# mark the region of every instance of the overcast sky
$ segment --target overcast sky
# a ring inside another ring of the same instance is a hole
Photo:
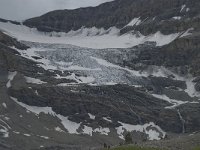
[[[22,20],[37,16],[41,15],[47,12],[58,9],[72,9],[82,7],[91,6],[95,6],[108,1],[113,1],[111,0],[0,0],[0,18],[2,18],[14,20]]]

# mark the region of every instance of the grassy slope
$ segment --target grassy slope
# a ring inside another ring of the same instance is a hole
[[[193,149],[195,150],[200,150],[200,146],[195,148]]]
[[[113,150],[159,150],[161,149],[153,148],[143,148],[141,147],[133,146],[127,145],[129,146],[122,146],[110,149]]]
[[[144,148],[135,146],[131,146],[130,145],[126,146],[122,146],[110,149],[113,150],[160,150],[162,149],[152,148],[147,148],[149,147]],[[200,150],[200,147],[197,147],[192,150]]]

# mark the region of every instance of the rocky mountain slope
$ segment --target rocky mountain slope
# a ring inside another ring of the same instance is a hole
[[[171,1],[159,0],[117,0],[92,8],[84,8],[73,10],[64,10],[51,12],[40,17],[27,20],[23,24],[0,19],[0,138],[0,149],[10,150],[65,149],[101,149],[105,143],[112,146],[122,143],[127,132],[131,132],[134,141],[140,145],[154,146],[158,147],[161,142],[164,148],[175,149],[190,149],[199,144],[200,118],[200,92],[199,40],[200,38],[198,21],[199,17],[199,1],[175,0]],[[173,145],[176,140],[176,146]],[[193,141],[191,145],[187,144]]]
[[[199,12],[200,2],[197,0],[114,0],[116,1],[106,3],[96,7],[82,8],[74,10],[61,10],[50,12],[46,14],[39,17],[26,20],[24,24],[30,27],[36,27],[38,30],[47,32],[50,31],[69,32],[71,30],[77,30],[83,27],[89,28],[94,27],[107,29],[114,26],[121,29],[121,34],[134,29],[145,35],[146,35],[160,31],[164,34],[167,34],[185,31],[192,26],[194,29],[199,31]]]

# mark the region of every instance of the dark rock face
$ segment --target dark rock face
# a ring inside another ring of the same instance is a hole
[[[199,12],[200,2],[197,0],[135,0],[114,0],[116,1],[106,3],[96,7],[82,8],[74,10],[61,10],[50,12],[40,17],[35,18],[26,20],[24,24],[30,27],[36,27],[38,30],[47,32],[54,31],[60,31],[67,32],[71,30],[76,30],[82,27],[95,27],[99,28],[103,27],[107,29],[111,27],[115,26],[122,29],[120,33],[126,33],[126,32],[134,29],[140,32],[145,35],[159,31],[165,34],[167,34],[184,31],[192,27],[196,30],[200,31],[199,16]],[[140,18],[142,21],[141,25],[130,27],[123,28],[127,24],[133,19],[141,17]],[[172,18],[180,15],[181,19],[174,19]]]
[[[197,106],[193,105],[194,106],[189,106],[190,108],[191,109],[185,108],[184,109],[180,108],[182,110],[180,111],[183,118],[187,118],[185,121],[185,128],[186,132],[188,132],[188,128],[187,127],[189,126],[195,130],[196,130],[196,125],[200,123],[199,121],[200,121],[200,120],[196,120],[195,118],[196,118],[194,111],[195,112],[200,112],[200,110],[199,106],[195,105]],[[189,114],[193,114],[194,112],[194,115],[190,116]]]
[[[128,59],[123,61],[124,62],[119,65],[129,66],[128,67],[138,70],[137,69],[141,70],[150,65],[160,66],[164,66],[168,68],[174,68],[174,71],[178,73],[179,74],[185,75],[189,73],[190,73],[197,78],[200,74],[199,70],[200,70],[199,62],[200,60],[200,50],[199,52],[200,44],[200,38],[199,33],[197,33],[181,38],[177,39],[171,43],[165,46],[161,47],[147,46],[146,44],[137,46],[133,48],[134,50],[128,52]]]
[[[1,48],[0,55],[0,64],[1,68],[4,68],[11,71],[14,70],[20,70],[22,72],[29,72],[30,74],[32,73],[36,73],[37,70],[35,70],[36,68],[36,64],[34,64],[34,62],[28,60],[23,58],[24,57],[20,57],[20,54],[13,49],[9,48],[6,46],[0,43],[0,50]],[[28,67],[29,66],[31,67]]]
[[[70,92],[71,88],[49,88],[43,87],[36,90],[40,91],[40,97],[36,96],[33,91],[37,89],[30,90],[28,89],[10,89],[10,95],[18,98],[22,102],[32,106],[38,106],[43,107],[47,106],[52,107],[55,112],[62,115],[66,116],[70,116],[71,120],[77,122],[89,119],[88,112],[95,115],[97,119],[108,116],[112,118],[113,123],[110,125],[114,127],[118,121],[125,122],[131,124],[144,124],[150,122],[150,121],[159,122],[160,118],[167,119],[168,123],[161,125],[166,131],[170,130],[177,133],[181,132],[180,124],[174,125],[171,126],[171,122],[179,120],[177,112],[173,110],[167,111],[163,108],[169,104],[164,102],[147,95],[143,92],[139,91],[132,87],[120,85],[116,86],[106,86],[100,87],[80,86],[73,90],[79,91],[79,94]],[[99,121],[101,126],[106,127],[106,121]],[[169,112],[173,114],[171,117],[167,118]],[[134,113],[130,111],[133,109]],[[56,100],[53,98],[55,96]]]
[[[8,20],[0,18],[0,22],[6,22],[4,23],[8,22],[12,23],[16,25],[20,25],[21,23],[16,21]]]
[[[28,47],[23,44],[19,42],[15,39],[14,38],[10,38],[10,37],[4,34],[0,31],[0,43],[10,47],[15,47],[19,49],[24,50],[28,48]]]

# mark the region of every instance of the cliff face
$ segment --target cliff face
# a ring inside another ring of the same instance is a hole
[[[107,28],[115,26],[118,28],[122,29],[121,34],[134,29],[139,31],[144,35],[160,31],[166,34],[183,31],[188,29],[188,27],[192,26],[199,31],[199,12],[200,2],[197,0],[114,0],[116,1],[106,3],[96,7],[82,8],[74,10],[61,10],[50,12],[40,17],[29,19],[24,22],[24,24],[30,27],[36,27],[38,30],[50,32],[51,31],[60,31],[67,32],[71,30],[76,30],[82,27],[88,27]],[[138,18],[141,20],[140,24],[123,28],[125,26],[134,18]]]
[[[147,47],[149,46],[143,47],[139,47],[138,53],[136,54],[138,57],[136,58],[131,59],[133,60],[128,62],[131,67],[130,62],[134,64],[141,63],[147,65],[166,66],[164,67],[171,68],[179,68],[183,71],[178,73],[182,74],[186,74],[189,73],[197,77],[200,75],[199,73],[199,69],[200,67],[198,62],[199,62],[200,53],[199,48],[200,50],[200,40],[199,35],[191,35],[189,36],[177,39],[171,43],[162,47]],[[130,52],[129,56],[135,56],[136,52]],[[139,46],[136,46],[136,50],[137,48]]]
[[[15,47],[19,49],[23,49],[24,50],[28,48],[28,47],[21,43],[16,40],[17,39],[12,38],[9,36],[5,34],[0,31],[0,43],[6,45],[6,46]]]

